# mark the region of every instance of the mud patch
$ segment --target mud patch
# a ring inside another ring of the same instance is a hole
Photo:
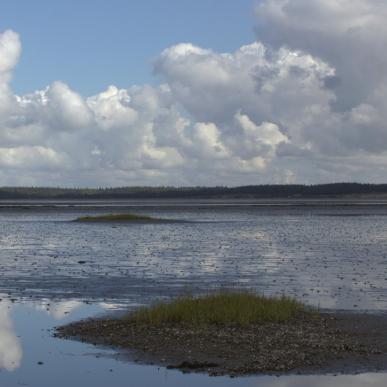
[[[240,326],[229,324],[223,325],[194,326],[178,324],[172,324],[156,326],[138,325],[121,318],[86,320],[57,328],[56,336],[69,339],[75,339],[99,345],[132,350],[132,360],[180,369],[184,372],[203,372],[214,376],[219,375],[237,376],[254,374],[319,373],[354,373],[364,371],[378,371],[387,368],[387,334],[385,330],[387,319],[386,315],[348,314],[324,314],[319,317],[302,315],[286,323],[268,323]]]

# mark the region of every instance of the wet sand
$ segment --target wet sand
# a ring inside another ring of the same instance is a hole
[[[70,221],[82,215],[98,215],[113,212],[108,203],[100,203],[99,211],[81,210],[73,204],[64,204],[68,209],[19,211],[9,210],[0,213],[1,244],[0,291],[11,298],[36,299],[48,297],[52,299],[78,299],[92,301],[110,301],[146,305],[157,299],[167,299],[188,293],[197,295],[224,288],[247,289],[262,294],[278,296],[285,293],[304,302],[324,309],[387,310],[387,207],[361,206],[330,207],[270,206],[253,207],[236,203],[222,208],[221,202],[208,208],[195,201],[188,211],[178,205],[167,211],[164,202],[147,210],[136,203],[122,205],[122,212],[130,212],[163,218],[183,220],[188,223],[146,224],[122,224],[100,223],[92,225]]]
[[[57,328],[55,335],[67,339],[73,339],[102,346],[113,347],[120,351],[127,350],[132,361],[155,364],[188,372],[196,372],[207,373],[214,376],[221,375],[236,376],[258,374],[305,374],[354,373],[387,370],[387,314],[324,313],[319,317],[304,314],[286,323],[268,323],[245,326],[226,325],[193,326],[172,324],[157,326],[137,325],[119,317],[85,320]]]

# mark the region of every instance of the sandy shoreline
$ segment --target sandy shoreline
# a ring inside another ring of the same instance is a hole
[[[387,315],[342,313],[322,314],[318,319],[307,316],[301,316],[287,323],[271,323],[257,324],[244,327],[233,325],[217,325],[202,327],[179,325],[165,325],[154,327],[129,323],[117,317],[85,320],[57,328],[55,335],[62,338],[78,340],[102,346],[113,347],[120,351],[130,350],[129,360],[143,363],[151,363],[188,372],[200,372],[212,375],[224,375],[237,376],[259,374],[287,374],[291,373],[312,374],[337,373],[352,373],[387,370]]]

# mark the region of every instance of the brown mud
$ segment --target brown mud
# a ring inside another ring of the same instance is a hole
[[[319,316],[304,314],[285,323],[266,323],[243,326],[229,324],[219,325],[192,326],[181,324],[169,324],[154,326],[133,323],[123,317],[85,320],[57,328],[55,335],[59,337],[78,340],[102,346],[114,347],[121,352],[128,350],[130,360],[145,363],[150,363],[185,372],[203,372],[214,376],[219,375],[238,376],[256,374],[287,374],[291,373],[312,374],[337,373],[354,373],[387,370],[387,315],[344,313],[326,313]]]

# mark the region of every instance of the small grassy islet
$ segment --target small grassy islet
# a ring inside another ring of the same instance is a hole
[[[108,221],[115,222],[154,222],[161,221],[161,219],[143,215],[127,214],[107,214],[107,215],[79,217],[74,221],[81,222],[104,222]]]
[[[378,364],[387,364],[387,338],[385,332],[385,316],[373,322],[372,317],[363,316],[360,324],[354,322],[353,316],[324,314],[289,297],[266,297],[247,292],[223,292],[197,297],[190,296],[178,298],[169,302],[159,302],[149,307],[144,307],[122,316],[84,320],[57,328],[56,336],[69,339],[75,339],[94,344],[129,350],[136,354],[135,360],[153,363],[188,372],[203,372],[213,375],[228,375],[235,376],[262,373],[286,373],[292,371],[312,373],[318,370],[332,371],[336,369],[338,360],[344,359],[356,367],[363,367],[365,363],[373,367]],[[369,323],[378,328],[370,329]],[[374,355],[382,356],[375,360]]]
[[[225,292],[197,297],[182,297],[169,302],[159,302],[149,307],[140,308],[127,316],[130,321],[139,324],[145,324],[156,325],[168,323],[178,323],[198,325],[215,324],[234,324],[245,325],[263,322],[285,322],[300,313],[309,311],[309,309],[301,303],[291,298],[283,296],[279,298],[260,296],[247,292],[229,293]]]

